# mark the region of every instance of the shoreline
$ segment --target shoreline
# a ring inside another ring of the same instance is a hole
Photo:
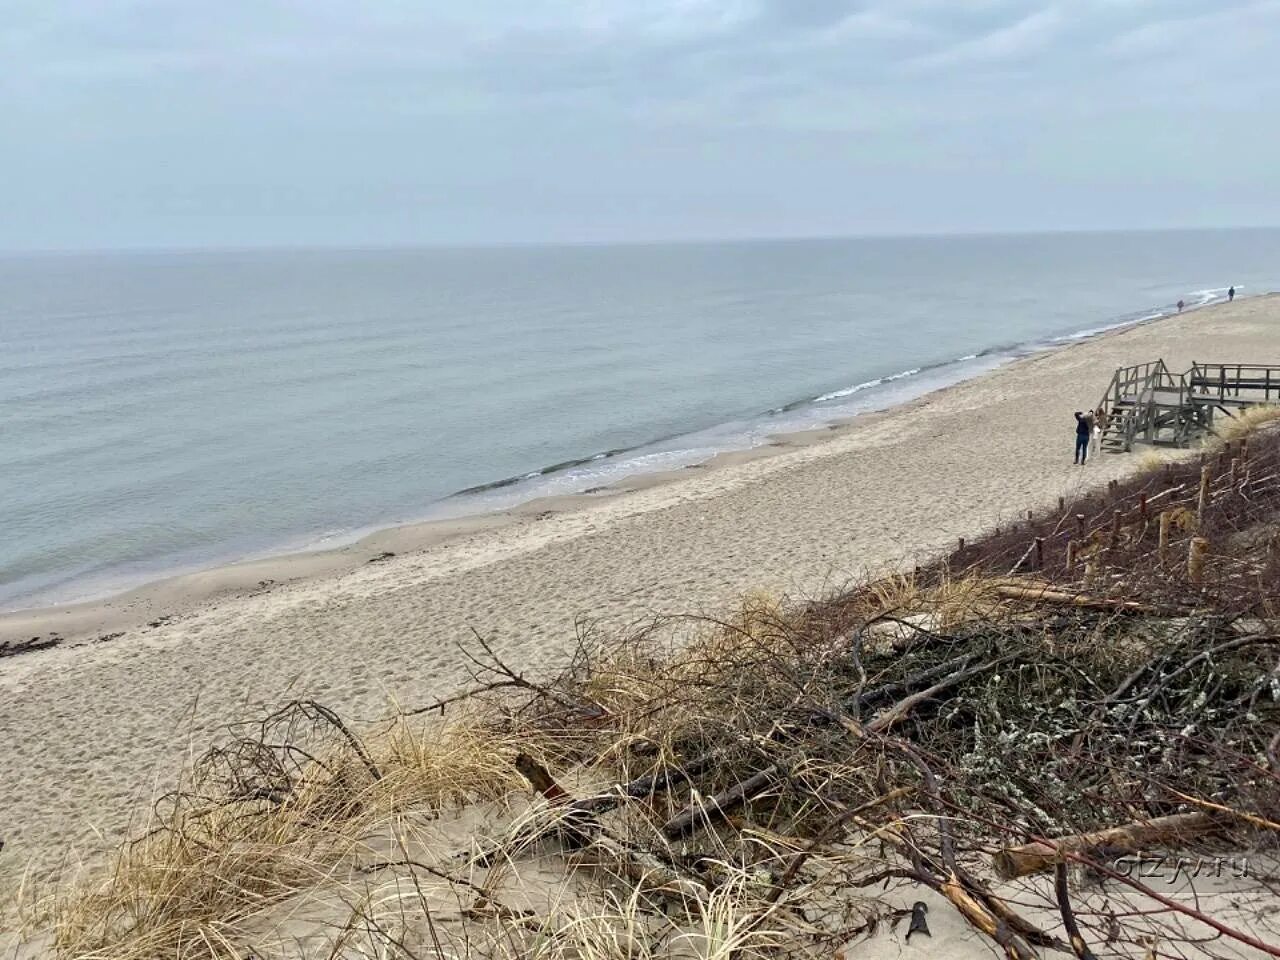
[[[1280,293],[1135,326],[1031,356],[885,411],[727,458],[714,467],[678,471],[681,481],[629,485],[625,493],[489,521],[491,528],[462,532],[416,552],[396,551],[393,538],[376,545],[397,555],[371,564],[369,544],[341,570],[180,604],[183,589],[116,609],[147,625],[116,630],[108,643],[71,642],[0,659],[0,737],[10,748],[0,755],[0,780],[18,785],[0,810],[0,888],[30,865],[39,879],[65,865],[94,860],[131,829],[131,816],[167,790],[185,761],[225,735],[227,723],[263,715],[294,699],[316,699],[353,724],[375,723],[398,706],[419,707],[468,684],[472,665],[459,647],[479,634],[514,670],[536,674],[559,666],[583,640],[598,641],[666,616],[724,611],[750,593],[794,603],[830,593],[865,575],[926,561],[954,543],[1064,497],[1070,502],[1145,465],[1142,453],[1100,456],[1085,469],[1071,465],[1073,411],[1098,401],[1117,366],[1164,358],[1175,369],[1197,360],[1280,362]],[[264,580],[261,569],[248,564],[237,575]],[[401,528],[384,536],[412,537]]]
[[[60,647],[112,641],[119,632],[166,623],[201,606],[239,597],[257,596],[283,586],[341,576],[367,565],[424,552],[492,531],[502,531],[593,508],[650,489],[672,485],[728,467],[779,457],[791,451],[832,441],[854,427],[911,406],[970,380],[962,380],[904,402],[835,421],[823,427],[769,435],[769,442],[751,448],[720,452],[708,460],[680,468],[629,475],[621,484],[581,493],[536,497],[509,508],[449,518],[414,521],[377,529],[339,547],[298,551],[236,561],[146,581],[139,586],[78,601],[0,612],[0,644],[54,638]]]
[[[988,376],[1008,366],[1161,321],[1179,314],[1143,312],[1141,316],[1044,340],[993,347],[980,353],[888,376],[827,395],[787,403],[767,413],[787,412],[874,385],[885,386],[904,377],[990,356],[999,358],[995,364],[898,400],[890,399],[852,414],[833,417],[818,425],[770,432],[759,445],[723,450],[704,460],[673,468],[629,473],[615,483],[567,494],[536,495],[513,505],[381,525],[337,535],[338,545],[274,551],[134,578],[130,585],[104,588],[67,601],[42,602],[37,594],[32,604],[0,611],[0,644],[53,640],[57,646],[111,640],[119,632],[164,622],[194,608],[238,596],[252,596],[288,583],[343,575],[365,564],[423,551],[493,530],[498,530],[589,508],[633,493],[686,480],[692,471],[707,471],[768,458],[835,438],[868,418],[908,409],[925,399]],[[450,494],[430,506],[438,507],[460,496],[515,484],[521,477],[495,481]],[[1216,300],[1190,306],[1183,315],[1215,306]],[[548,467],[528,475],[546,475],[556,468]],[[637,451],[660,441],[649,441],[632,449]],[[585,464],[595,458],[584,458],[570,463]]]

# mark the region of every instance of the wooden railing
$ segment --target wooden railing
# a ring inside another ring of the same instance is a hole
[[[1129,450],[1138,434],[1148,434],[1152,414],[1150,401],[1155,390],[1175,390],[1179,392],[1179,403],[1183,402],[1187,388],[1185,376],[1175,378],[1169,371],[1164,361],[1159,360],[1117,369],[1100,406],[1111,423],[1116,415],[1122,418],[1114,427],[1122,433],[1124,450]],[[1121,410],[1121,400],[1128,402]]]
[[[1099,405],[1109,415],[1122,400],[1138,398],[1148,390],[1165,384],[1176,385],[1166,366],[1162,359],[1155,361],[1117,369],[1102,401]]]
[[[1191,393],[1196,399],[1211,398],[1224,402],[1235,400],[1269,403],[1280,402],[1280,365],[1236,364],[1217,364],[1195,363],[1189,373],[1183,376]]]

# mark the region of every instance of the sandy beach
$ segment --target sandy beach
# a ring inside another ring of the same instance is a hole
[[[0,660],[0,781],[6,786],[0,812],[0,877],[13,878],[30,862],[41,872],[98,853],[146,813],[146,800],[169,781],[188,751],[198,751],[226,724],[297,696],[315,697],[351,719],[374,720],[393,702],[413,706],[466,680],[456,643],[479,631],[516,667],[531,669],[553,663],[572,642],[579,619],[614,628],[652,615],[713,609],[754,588],[798,599],[819,594],[867,571],[931,555],[960,537],[1135,469],[1143,454],[1103,455],[1084,468],[1071,466],[1072,411],[1096,404],[1116,367],[1162,357],[1177,371],[1193,362],[1280,362],[1280,294],[1201,309],[1030,357],[904,406],[671,476],[647,479],[602,496],[535,504],[506,516],[389,531],[334,553],[263,561],[155,585],[106,602],[0,617],[0,641],[60,634],[61,645]]]

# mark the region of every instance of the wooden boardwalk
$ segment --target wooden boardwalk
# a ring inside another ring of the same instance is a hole
[[[1100,406],[1107,415],[1099,446],[1117,453],[1131,450],[1134,443],[1186,446],[1195,437],[1212,430],[1216,413],[1234,417],[1236,411],[1254,405],[1280,403],[1280,365],[1196,363],[1186,372],[1176,376],[1171,373],[1163,360],[1117,369]]]

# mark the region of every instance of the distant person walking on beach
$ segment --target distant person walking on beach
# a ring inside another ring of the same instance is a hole
[[[1086,414],[1080,411],[1075,411],[1074,415],[1076,420],[1076,438],[1074,464],[1085,465],[1088,455],[1093,423],[1092,414]]]
[[[1234,300],[1235,292],[1234,286],[1231,286],[1228,291],[1229,302]]]
[[[1184,307],[1185,305],[1184,300],[1180,299],[1177,303],[1177,309],[1179,313],[1183,312]]]

